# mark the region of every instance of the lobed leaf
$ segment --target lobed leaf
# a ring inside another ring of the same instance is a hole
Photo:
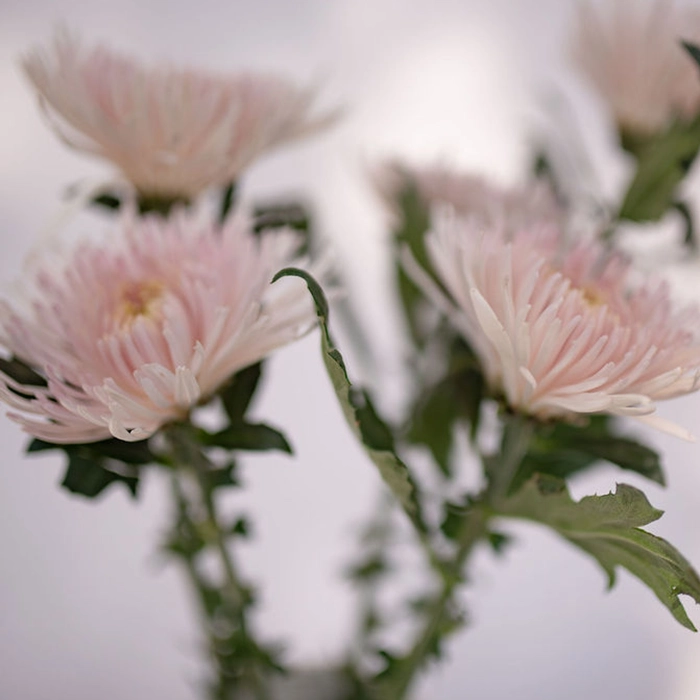
[[[700,578],[687,560],[669,542],[639,528],[660,518],[663,512],[654,508],[640,490],[625,484],[618,484],[615,492],[602,496],[587,496],[576,502],[572,500],[562,480],[547,476],[539,476],[530,480],[517,494],[495,505],[496,514],[531,520],[544,524],[572,543],[595,558],[607,574],[610,587],[614,584],[616,567],[622,566],[648,586],[681,624],[692,631],[696,631],[679,599],[680,594],[688,595],[700,603]]]

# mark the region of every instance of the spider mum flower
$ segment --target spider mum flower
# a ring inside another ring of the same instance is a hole
[[[56,132],[69,146],[111,160],[144,197],[188,200],[209,186],[228,184],[260,154],[272,148],[321,129],[333,120],[333,115],[311,115],[314,92],[297,88],[278,76],[246,73],[226,75],[165,67],[145,67],[131,59],[102,47],[84,48],[75,37],[60,31],[49,49],[35,49],[22,60],[25,73],[33,84]]]
[[[399,199],[405,187],[413,187],[425,206],[429,208],[445,204],[451,206],[460,216],[476,219],[484,225],[493,226],[504,225],[512,229],[537,223],[550,222],[557,225],[563,222],[564,214],[551,189],[542,182],[534,182],[520,188],[506,188],[497,186],[480,176],[439,165],[420,167],[411,167],[392,161],[376,169],[371,176],[376,190],[394,219],[399,218]]]
[[[22,385],[0,372],[0,398],[15,410],[8,415],[33,436],[55,443],[83,443],[114,437],[131,442],[149,437],[165,422],[184,417],[192,407],[212,396],[234,372],[262,358],[276,348],[298,338],[315,325],[315,314],[304,286],[286,279],[270,286],[274,273],[292,261],[300,240],[288,229],[255,236],[242,219],[233,217],[222,230],[181,215],[166,221],[153,217],[127,222],[123,237],[111,239],[109,245],[81,244],[59,268],[45,264],[37,270],[28,304],[0,305],[0,331],[7,350],[46,377],[47,386]]]
[[[440,217],[426,241],[435,270],[451,299],[440,299],[479,356],[490,385],[503,396],[511,407],[542,419],[571,417],[575,414],[604,413],[633,416],[686,438],[688,434],[654,415],[655,402],[697,390],[700,374],[700,313],[695,307],[674,312],[666,285],[633,286],[631,268],[623,257],[606,254],[596,242],[584,242],[566,251],[552,230],[523,229],[513,235],[483,229],[447,213]]]
[[[603,12],[599,12],[588,2],[580,2],[572,50],[574,60],[609,104],[622,136],[647,136],[666,130],[674,120],[689,121],[700,113],[700,79],[696,65],[681,46],[681,40],[700,42],[700,9],[688,7],[674,7],[672,0],[655,0],[650,3],[635,3],[628,0],[614,0]]]

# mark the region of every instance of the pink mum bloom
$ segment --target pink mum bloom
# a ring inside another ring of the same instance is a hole
[[[520,188],[506,188],[497,186],[480,176],[439,165],[423,167],[411,167],[390,161],[373,172],[373,180],[378,193],[394,218],[399,217],[397,202],[403,188],[410,185],[414,187],[427,208],[445,204],[449,205],[461,216],[477,220],[484,225],[493,226],[503,225],[516,228],[546,221],[556,224],[562,223],[564,214],[551,189],[542,182],[535,182]]]
[[[37,271],[28,306],[0,304],[0,331],[7,350],[47,377],[47,387],[21,385],[0,372],[0,398],[16,411],[8,415],[33,436],[55,443],[93,442],[113,436],[128,442],[147,438],[166,422],[184,417],[192,407],[208,399],[237,371],[305,333],[315,325],[315,314],[304,286],[288,279],[269,286],[276,271],[292,262],[299,240],[292,231],[267,232],[258,238],[241,219],[232,218],[222,230],[179,215],[166,222],[154,216],[126,223],[124,234],[101,246],[87,243],[77,248],[61,270],[46,264]]]
[[[570,417],[574,414],[603,413],[633,416],[687,438],[688,434],[654,416],[655,402],[697,390],[700,379],[700,312],[695,308],[673,311],[666,285],[633,287],[631,267],[620,255],[607,255],[597,242],[581,243],[569,250],[563,250],[553,229],[522,229],[510,236],[501,231],[485,231],[473,223],[447,215],[440,217],[426,242],[437,274],[452,299],[439,298],[479,356],[490,385],[504,396],[511,407],[542,419]],[[439,293],[433,285],[430,294]]]
[[[589,2],[581,2],[573,45],[573,55],[578,65],[609,104],[621,133],[642,136],[657,133],[669,127],[674,120],[689,121],[700,113],[700,79],[697,66],[680,44],[681,40],[700,42],[700,9],[688,7],[674,7],[672,0],[655,0],[651,3],[631,2],[627,0],[613,0],[611,8],[605,8],[608,16],[601,16]]]
[[[57,134],[70,146],[112,161],[143,196],[190,199],[209,186],[227,184],[264,151],[323,128],[333,120],[332,115],[312,116],[313,91],[300,89],[277,76],[246,73],[226,75],[160,66],[148,68],[129,58],[100,47],[86,49],[71,35],[60,31],[49,50],[34,50],[23,59],[23,68],[34,86]]]

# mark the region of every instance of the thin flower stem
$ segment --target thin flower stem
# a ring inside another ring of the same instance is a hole
[[[452,623],[449,613],[457,589],[465,578],[465,568],[475,545],[486,535],[488,521],[493,513],[491,503],[507,496],[509,488],[528,449],[534,429],[534,424],[526,415],[509,415],[505,420],[500,453],[489,457],[485,462],[489,479],[489,488],[479,497],[472,501],[465,513],[461,528],[456,538],[457,548],[452,558],[439,567],[433,566],[442,576],[442,587],[428,608],[424,624],[409,652],[396,662],[395,668],[384,682],[379,683],[376,694],[380,700],[402,700],[410,688],[417,674],[428,658],[438,650],[441,639]]]
[[[520,414],[515,414],[504,417],[504,423],[500,454],[487,458],[490,485],[488,494],[493,501],[507,496],[512,483],[527,451],[535,429],[535,423],[527,416]]]
[[[378,697],[382,700],[402,700],[405,696],[420,669],[439,643],[443,627],[449,623],[448,612],[458,585],[463,581],[463,571],[474,546],[486,532],[487,515],[481,504],[477,503],[466,513],[461,531],[458,537],[458,547],[448,567],[443,566],[442,570],[443,580],[442,587],[427,611],[425,623],[411,649],[398,663],[397,670],[389,677],[388,682],[378,685]]]
[[[166,434],[172,452],[174,471],[171,481],[179,522],[185,524],[205,546],[215,553],[221,569],[222,579],[219,584],[202,575],[192,553],[182,555],[188,577],[201,603],[201,611],[209,645],[218,673],[218,681],[212,689],[212,697],[218,700],[232,700],[239,697],[235,692],[245,688],[255,700],[270,700],[262,669],[257,664],[241,663],[234,678],[225,666],[236,660],[231,658],[232,650],[222,648],[224,639],[216,628],[222,617],[236,629],[226,631],[249,640],[251,645],[257,647],[248,630],[247,609],[249,594],[237,572],[224,529],[218,515],[212,488],[207,478],[211,464],[196,440],[191,426],[181,424],[168,427]],[[221,609],[213,612],[207,601],[213,591],[221,601]]]

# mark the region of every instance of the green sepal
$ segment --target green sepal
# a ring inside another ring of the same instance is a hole
[[[230,425],[222,430],[215,433],[200,430],[198,434],[202,445],[221,447],[227,450],[264,451],[276,450],[292,454],[292,448],[283,433],[267,424],[238,423]]]
[[[392,433],[376,412],[367,393],[353,389],[342,355],[333,343],[328,326],[329,307],[322,289],[313,277],[305,271],[294,268],[285,268],[275,275],[273,283],[283,277],[299,277],[305,282],[314,301],[321,331],[322,354],[325,366],[348,425],[364,447],[368,455],[377,468],[384,482],[400,504],[419,532],[426,532],[427,528],[423,519],[416,487],[407,467],[395,453]]]
[[[667,132],[653,138],[645,139],[636,147],[637,169],[620,209],[619,218],[637,222],[654,222],[659,220],[673,205],[677,198],[677,188],[687,174],[700,148],[700,116],[689,123],[678,122],[671,126]]]
[[[597,415],[589,417],[585,424],[575,425],[560,422],[537,425],[528,450],[511,484],[510,493],[514,492],[536,473],[546,474],[564,479],[591,466],[600,461],[606,461],[626,470],[635,472],[661,485],[666,485],[659,454],[634,438],[620,435],[615,431],[616,421],[609,416]]]
[[[640,490],[626,484],[618,484],[615,492],[601,496],[587,496],[576,502],[572,500],[563,481],[554,477],[543,475],[531,479],[516,495],[494,504],[495,514],[531,520],[546,525],[573,544],[593,556],[607,574],[610,588],[614,583],[616,567],[622,566],[648,586],[684,627],[696,631],[679,599],[679,594],[689,595],[696,603],[700,601],[700,578],[687,560],[669,542],[639,528],[660,518],[663,512],[652,507],[646,497]]]

